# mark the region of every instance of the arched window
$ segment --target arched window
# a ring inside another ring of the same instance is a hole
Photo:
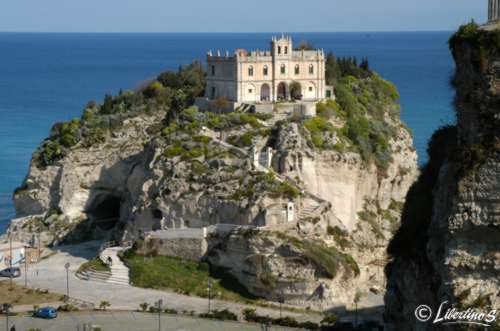
[[[297,65],[295,67],[295,75],[299,75],[300,73],[300,67],[301,66]]]
[[[288,54],[288,48],[289,47],[285,46],[284,51],[285,54]]]
[[[314,74],[314,65],[310,64],[309,67],[309,74]]]
[[[249,66],[248,69],[248,76],[253,76],[254,72],[253,66]]]
[[[278,46],[278,54],[281,54],[281,46]]]
[[[281,74],[286,74],[286,68],[285,64],[282,64],[281,67],[281,71],[280,69]]]
[[[266,64],[263,68],[263,74],[264,76],[268,76],[268,67]]]
[[[211,75],[214,76],[215,76],[215,67],[213,64],[211,67]]]

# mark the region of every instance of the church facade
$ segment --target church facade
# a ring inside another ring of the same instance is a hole
[[[207,84],[205,97],[210,100],[215,100],[221,97],[232,103],[238,104],[245,103],[261,103],[296,100],[311,101],[317,101],[333,96],[333,88],[326,86],[325,73],[325,55],[323,50],[294,50],[291,37],[282,36],[281,38],[272,38],[270,50],[262,51],[258,50],[250,51],[239,49],[232,55],[226,54],[222,55],[218,51],[216,55],[210,51],[207,56]]]
[[[489,0],[488,13],[488,22],[490,23],[494,23],[499,21],[500,19],[500,0]]]

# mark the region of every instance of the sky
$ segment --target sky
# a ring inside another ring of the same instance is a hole
[[[12,0],[1,0],[0,5],[0,32],[338,32],[379,31],[423,31],[454,30],[461,24],[473,19],[479,22],[485,22],[487,11],[487,0],[293,0]]]

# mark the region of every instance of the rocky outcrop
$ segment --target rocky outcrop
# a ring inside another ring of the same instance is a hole
[[[453,306],[463,310],[470,308],[483,312],[499,308],[500,288],[500,133],[498,129],[500,122],[500,53],[498,47],[499,30],[485,31],[472,24],[461,28],[449,41],[456,63],[456,72],[453,80],[456,90],[457,127],[444,127],[434,135],[429,146],[430,160],[419,180],[410,191],[406,203],[401,227],[389,246],[393,260],[387,267],[388,282],[385,318],[390,330],[441,330],[448,329],[441,323],[433,323],[435,313],[427,323],[416,320],[415,309],[420,305],[427,305],[436,312],[441,303],[447,301],[446,308]]]
[[[295,114],[281,114],[279,108],[272,114],[238,112],[227,114],[216,114],[189,108],[174,113],[142,109],[138,114],[128,117],[90,145],[67,134],[80,130],[77,122],[62,127],[44,146],[41,160],[34,158],[24,185],[14,195],[18,215],[42,214],[35,220],[30,217],[14,222],[18,234],[42,231],[53,244],[99,237],[127,242],[148,236],[152,231],[204,227],[219,224],[230,224],[235,230],[215,232],[207,237],[208,252],[206,257],[213,267],[226,270],[254,295],[274,300],[282,293],[286,302],[322,309],[338,306],[353,306],[356,294],[381,296],[385,282],[383,270],[388,240],[398,225],[402,200],[417,174],[416,155],[410,134],[399,120],[397,93],[392,85],[371,72],[363,71],[358,78],[350,76],[339,82],[346,95],[338,101],[318,105],[323,111],[311,119]],[[165,244],[166,236],[154,241],[149,249],[161,254],[176,254],[191,239]],[[86,114],[107,114],[115,108],[122,114],[127,101],[112,100],[86,110]],[[161,101],[166,92],[156,85],[149,93]],[[68,147],[60,154],[58,144]],[[197,260],[199,249],[189,257]],[[89,119],[79,126],[89,127]],[[351,106],[352,115],[346,115]],[[365,304],[381,304],[373,301]]]

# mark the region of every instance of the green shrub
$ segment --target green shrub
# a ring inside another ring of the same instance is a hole
[[[214,310],[209,313],[204,313],[197,315],[201,318],[204,318],[220,320],[224,321],[227,320],[232,321],[236,321],[238,320],[237,315],[226,309],[222,310]]]
[[[347,240],[348,236],[348,232],[343,230],[337,226],[333,227],[329,226],[327,228],[327,234],[334,237],[335,242],[343,249],[351,245],[349,241]]]
[[[59,311],[68,312],[78,311],[79,310],[78,307],[75,306],[71,304],[65,304],[60,306],[56,309]]]
[[[359,212],[358,211],[358,216],[360,220],[367,222],[370,226],[373,232],[377,238],[381,239],[385,238],[379,224],[377,220],[377,214],[371,211],[365,211],[367,210]]]
[[[172,145],[167,147],[163,153],[164,157],[168,158],[169,159],[178,156],[182,155],[184,152],[184,150],[182,146],[175,144],[177,145]]]
[[[297,238],[281,233],[276,233],[277,236],[291,245],[301,250],[302,254],[311,262],[318,267],[322,269],[326,277],[333,279],[336,275],[341,264],[344,267],[346,271],[352,271],[357,277],[359,274],[359,267],[352,257],[339,251],[334,247],[327,247],[321,244],[306,240],[301,241]]]
[[[334,132],[334,129],[332,124],[325,119],[321,117],[313,117],[313,118],[305,120],[304,122],[304,126],[311,134],[329,132]]]

